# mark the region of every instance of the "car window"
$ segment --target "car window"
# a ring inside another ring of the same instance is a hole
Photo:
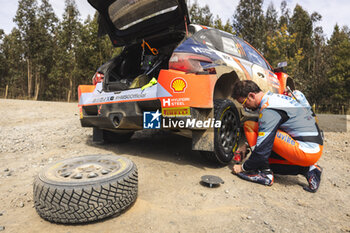
[[[244,41],[238,38],[237,38],[243,48],[244,49],[247,56],[248,60],[255,64],[259,65],[266,69],[269,69],[269,67],[266,63],[264,59],[265,58],[262,58],[260,54],[248,44]]]
[[[231,34],[222,32],[216,29],[209,29],[205,30],[202,30],[198,32],[194,35],[194,38],[199,42],[204,44],[213,49],[236,56],[241,57],[244,52],[240,45],[234,38]]]
[[[177,0],[169,0],[165,1],[161,0],[117,0],[109,6],[108,13],[111,20],[118,30],[124,30],[129,28],[134,25],[158,15],[164,14],[175,10],[178,8],[178,4]]]
[[[214,31],[216,30],[201,30],[193,35],[194,39],[200,43],[204,44],[213,49],[220,50],[222,49],[222,44],[220,40],[219,34]]]
[[[232,37],[230,38],[226,37],[222,37],[223,45],[223,52],[231,54],[237,56],[241,57],[241,52],[240,54],[239,46],[236,45],[238,44]]]

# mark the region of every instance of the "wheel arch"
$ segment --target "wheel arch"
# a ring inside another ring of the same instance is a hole
[[[231,99],[233,88],[235,84],[239,79],[239,78],[236,72],[234,71],[233,71],[229,73],[225,73],[220,76],[216,82],[213,93],[213,101],[219,99]]]
[[[236,82],[240,80],[244,80],[247,78],[242,70],[233,67],[225,66],[220,66],[216,68],[216,70],[218,79],[216,81],[213,92],[213,101],[219,99],[229,99],[233,100],[231,96],[232,94],[233,88]]]
[[[236,82],[240,80],[244,80],[244,74],[240,72],[226,66],[224,66],[217,70],[217,74],[218,78],[215,83],[213,90],[213,107],[216,100],[224,100],[226,99],[232,101],[238,111],[239,117],[241,119],[241,114],[240,107],[239,103],[231,97],[234,86]],[[204,131],[193,131],[192,136],[192,150],[197,150],[201,151],[214,152],[214,130],[206,130]],[[214,118],[214,107],[210,110],[210,113],[206,115],[207,117]]]

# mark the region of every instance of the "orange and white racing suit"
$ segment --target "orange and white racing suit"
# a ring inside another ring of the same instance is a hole
[[[248,143],[253,150],[252,154],[246,162],[242,166],[244,170],[253,170],[271,168],[276,174],[302,174],[306,172],[310,166],[315,164],[321,156],[323,148],[323,138],[313,115],[311,108],[304,95],[300,92],[296,91],[294,93],[298,100],[288,96],[267,92],[264,96],[259,106],[259,117],[258,122],[252,121],[246,121],[244,124],[244,130]]]

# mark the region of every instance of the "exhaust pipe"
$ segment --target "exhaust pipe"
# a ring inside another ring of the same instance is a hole
[[[114,127],[116,128],[120,128],[119,127],[121,123],[123,118],[123,114],[121,113],[116,113],[118,114],[114,114],[110,116],[110,118]]]

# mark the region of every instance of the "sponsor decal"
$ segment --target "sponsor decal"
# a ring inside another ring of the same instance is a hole
[[[295,141],[289,136],[287,134],[283,134],[279,132],[277,132],[277,137],[282,140],[288,143],[288,144],[295,145]]]
[[[185,116],[190,116],[190,108],[188,107],[184,107],[186,108],[163,108],[162,111],[162,116],[164,117],[168,117]]]
[[[275,88],[279,89],[280,87],[280,83],[278,79],[274,76],[273,75],[269,75],[269,81],[271,85]]]
[[[171,81],[171,85],[170,86],[174,93],[185,93],[185,89],[187,88],[187,82],[183,79],[179,77],[176,78]]]
[[[146,129],[160,129],[161,127],[161,117],[160,119],[161,114],[158,109],[156,112],[144,112],[143,115],[143,128]]]
[[[162,107],[179,107],[187,105],[184,103],[190,101],[190,98],[186,97],[187,98],[172,98],[162,99]]]
[[[260,132],[259,131],[258,136],[265,136],[265,132]]]
[[[126,94],[124,95],[116,95],[112,96],[98,97],[93,99],[92,102],[93,103],[107,102],[112,101],[125,100],[142,99],[146,97],[146,94]]]
[[[213,50],[212,52],[210,49],[199,47],[191,47],[194,52],[202,54],[209,54],[209,55],[213,54]]]

